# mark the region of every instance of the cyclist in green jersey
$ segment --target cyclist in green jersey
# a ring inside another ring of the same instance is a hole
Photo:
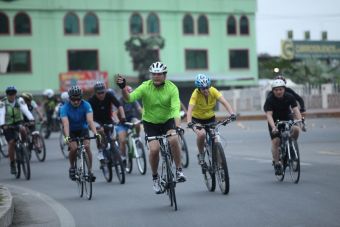
[[[169,80],[166,80],[167,66],[160,62],[155,62],[150,66],[149,71],[151,74],[151,79],[144,82],[132,92],[129,94],[126,84],[126,80],[119,74],[115,83],[122,89],[123,98],[128,102],[132,102],[141,99],[143,104],[143,112],[142,117],[145,133],[148,137],[161,135],[174,132],[176,130],[182,130],[180,127],[180,105],[179,92],[177,86]],[[153,177],[153,188],[156,194],[161,194],[159,177],[158,173],[159,153],[160,146],[158,140],[148,141],[150,151],[149,160]],[[176,167],[176,180],[183,183],[186,179],[182,171],[180,150],[178,136],[170,136],[169,140]]]

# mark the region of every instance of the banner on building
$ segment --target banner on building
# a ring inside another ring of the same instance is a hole
[[[94,71],[75,71],[77,72],[72,72],[60,73],[59,77],[60,89],[61,92],[66,91],[72,86],[74,85],[78,85],[83,91],[91,91],[96,82],[97,81],[101,81],[108,87],[109,83],[108,78],[108,73],[106,72]]]
[[[325,59],[332,58],[340,59],[340,41],[300,41],[286,40],[281,41],[281,57],[288,60],[294,59],[311,58]]]

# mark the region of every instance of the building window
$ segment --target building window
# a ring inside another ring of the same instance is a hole
[[[207,51],[205,50],[186,50],[185,53],[185,59],[186,69],[206,69],[208,68]]]
[[[14,21],[14,33],[17,34],[31,34],[31,22],[29,16],[25,13],[19,13],[15,16]]]
[[[229,16],[227,20],[227,34],[230,35],[236,35],[236,21],[234,16]]]
[[[247,50],[230,50],[229,53],[229,61],[230,69],[245,69],[249,68],[249,51]]]
[[[208,20],[206,16],[205,15],[201,15],[200,17],[199,15],[198,22],[198,34],[208,34],[209,32],[208,24]]]
[[[187,16],[186,14],[183,20],[183,33],[186,34],[194,34],[194,22],[192,16],[187,14]]]
[[[99,24],[98,19],[96,15],[92,13],[87,13],[84,18],[84,33],[87,34],[98,34],[99,32]]]
[[[0,74],[11,73],[26,73],[31,72],[31,56],[30,51],[0,51]]]
[[[0,35],[6,35],[10,33],[9,30],[9,20],[6,14],[5,14],[1,12],[0,13]]]
[[[132,15],[130,19],[130,30],[131,34],[135,35],[142,34],[143,32],[143,26],[142,17],[138,14],[136,13]]]
[[[240,34],[243,35],[248,35],[249,33],[249,25],[248,18],[246,16],[242,16],[240,19]]]
[[[152,50],[147,50],[147,53],[145,57],[146,58],[152,61],[152,62],[159,61],[160,61],[160,58],[159,49],[154,49]],[[140,59],[133,59],[137,61],[133,61],[133,70],[136,71],[139,69],[139,65]],[[142,64],[141,67],[144,67]]]
[[[159,20],[156,14],[152,13],[151,12],[148,16],[147,21],[147,33],[150,34],[158,34],[160,33],[160,29]]]
[[[74,13],[69,13],[65,16],[64,21],[64,33],[68,35],[74,34],[78,34],[80,33],[79,20],[78,16]]]
[[[96,50],[69,50],[68,53],[68,69],[69,71],[88,70],[97,70],[99,69],[98,64],[98,51]]]

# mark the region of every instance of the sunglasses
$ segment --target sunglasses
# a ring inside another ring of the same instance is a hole
[[[203,87],[199,89],[203,91],[204,90],[208,90],[210,88],[208,87]]]
[[[7,93],[6,94],[6,95],[11,96],[18,94],[15,92],[9,92]]]
[[[105,93],[106,92],[102,91],[100,92],[96,92],[96,94],[101,95]]]
[[[81,100],[81,98],[71,98],[70,100],[73,102],[80,102]]]

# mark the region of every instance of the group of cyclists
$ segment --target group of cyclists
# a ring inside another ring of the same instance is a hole
[[[89,137],[89,129],[93,132],[97,140],[98,158],[102,166],[104,157],[102,141],[105,136],[103,128],[103,124],[115,124],[115,118],[113,114],[113,105],[117,110],[118,123],[114,126],[118,136],[122,159],[125,164],[126,154],[125,145],[128,127],[125,122],[137,122],[141,118],[145,134],[149,137],[184,131],[181,127],[181,118],[180,114],[181,106],[178,87],[167,78],[168,67],[162,62],[155,62],[149,67],[150,79],[141,84],[133,90],[127,83],[125,77],[119,74],[115,76],[115,82],[122,91],[122,96],[119,100],[112,91],[107,88],[103,82],[97,81],[93,88],[94,94],[86,101],[83,96],[83,92],[79,86],[72,86],[68,91],[61,94],[61,103],[57,105],[53,90],[48,89],[43,93],[47,100],[44,105],[47,121],[51,121],[54,109],[58,107],[58,114],[61,120],[64,139],[69,147],[69,176],[71,180],[75,180],[75,164],[77,144],[71,139],[77,137]],[[198,151],[197,157],[200,165],[204,163],[203,151],[204,147],[205,131],[201,128],[193,127],[197,124],[205,124],[215,122],[216,118],[214,109],[218,101],[222,104],[231,120],[236,120],[236,115],[232,107],[219,90],[212,86],[211,79],[208,75],[198,74],[195,78],[195,88],[191,96],[186,113],[187,127],[193,129],[196,134],[196,140]],[[268,95],[264,107],[267,118],[272,145],[272,155],[275,174],[281,174],[282,168],[279,158],[278,152],[280,141],[278,130],[275,125],[275,120],[301,119],[305,111],[304,102],[292,89],[286,87],[286,79],[282,76],[277,76],[272,85],[272,90]],[[0,101],[0,126],[4,132],[5,137],[8,143],[8,149],[11,173],[15,175],[15,163],[13,129],[7,126],[19,124],[25,120],[32,123],[34,119],[32,112],[36,111],[39,118],[44,118],[29,92],[17,97],[17,90],[13,85],[6,88],[6,97]],[[161,193],[159,172],[158,172],[160,143],[156,140],[148,141],[149,159],[152,175],[152,185],[156,195]],[[181,161],[181,149],[177,136],[170,136],[168,139],[176,168],[176,182],[183,182],[187,179],[183,172]],[[95,177],[92,170],[92,154],[89,140],[83,140],[89,158],[90,180],[95,181]],[[299,127],[294,125],[291,135],[293,139],[297,140],[299,133]],[[137,134],[140,134],[140,125],[137,125]],[[20,132],[24,135],[25,131],[20,128]],[[300,107],[300,111],[296,101],[298,100]],[[111,135],[114,141],[113,134],[112,130]],[[138,101],[142,103],[141,107]]]

